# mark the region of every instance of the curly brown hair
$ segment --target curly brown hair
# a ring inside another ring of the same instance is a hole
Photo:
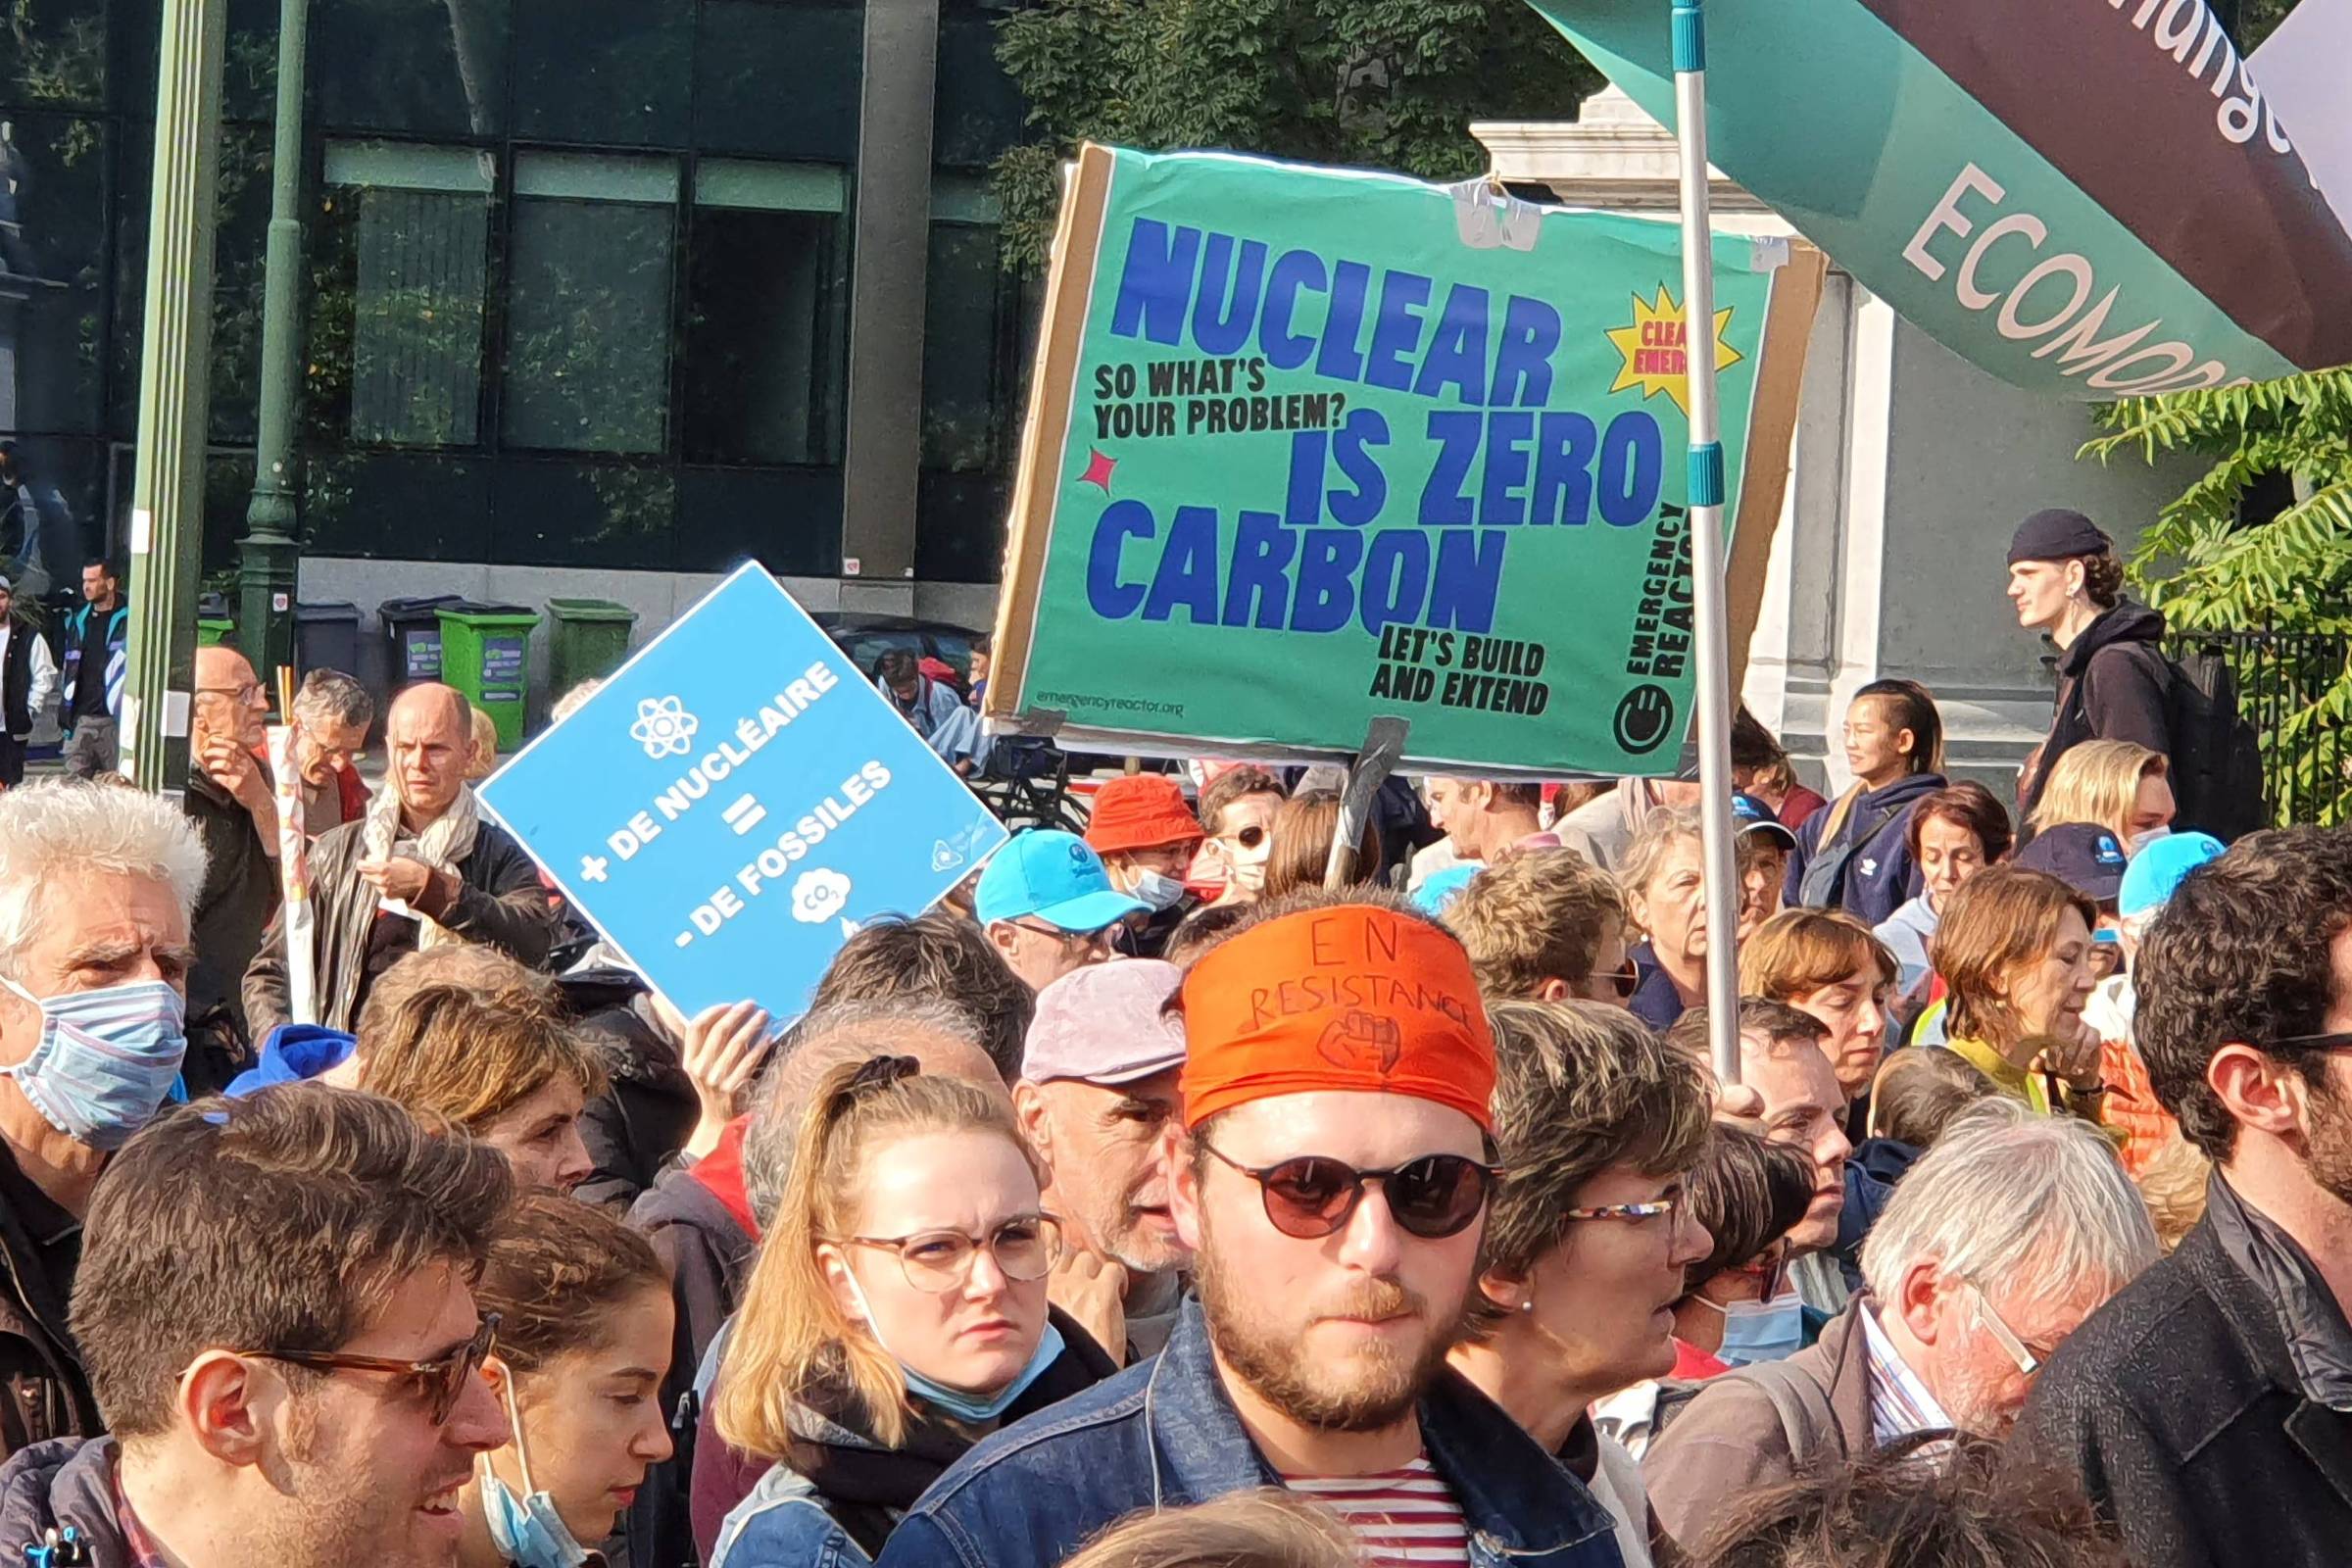
[[[1580,995],[1594,967],[1605,932],[1613,920],[1622,928],[1626,906],[1614,881],[1572,849],[1548,848],[1519,852],[1479,872],[1446,911],[1445,921],[1467,949],[1482,992],[1494,1001],[1530,998],[1548,980],[1561,980]]]

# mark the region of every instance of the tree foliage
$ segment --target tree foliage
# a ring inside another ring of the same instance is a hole
[[[1482,172],[1488,160],[1467,129],[1472,120],[1567,119],[1601,78],[1524,0],[1042,0],[1000,23],[998,56],[1029,103],[1032,140],[1003,156],[995,170],[1010,265],[1039,265],[1047,255],[1059,197],[1058,167],[1084,139],[1148,150],[1223,149],[1327,164],[1378,167],[1435,179],[1459,179]]]
[[[2352,778],[2346,775],[2344,743],[2352,733],[2352,673],[2343,651],[2352,632],[2352,367],[2259,383],[2122,402],[2101,413],[2109,433],[2083,447],[2083,456],[2191,454],[2211,459],[2211,466],[2163,511],[2142,536],[2129,567],[2133,583],[2178,630],[2265,631],[2269,637],[2242,649],[2237,672],[2249,707],[2262,717],[2275,805],[2285,815],[2330,822],[2352,819]],[[2294,499],[2268,521],[2248,521],[2243,504],[2256,483],[2275,474],[2292,478]]]

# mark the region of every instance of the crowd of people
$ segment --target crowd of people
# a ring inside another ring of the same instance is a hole
[[[2045,513],[2019,530],[2012,597],[2066,649],[2057,719],[2013,810],[1981,783],[1949,780],[1934,693],[1895,679],[1857,692],[1843,730],[1850,788],[1815,795],[1752,717],[1739,724],[1739,995],[1710,995],[1698,786],[1433,778],[1339,846],[1340,800],[1316,775],[1223,761],[1104,782],[1084,832],[1023,831],[937,909],[858,928],[792,1019],[746,1002],[682,1018],[578,918],[471,796],[473,713],[445,686],[411,685],[383,712],[384,782],[360,781],[374,707],[348,676],[314,674],[290,714],[314,888],[307,930],[277,906],[278,797],[256,751],[269,698],[236,652],[204,652],[181,800],[70,776],[0,791],[0,1552],[40,1568],[377,1564],[473,1568],[1329,1568],[1416,1564],[1765,1568],[2323,1564],[2352,1529],[2352,835],[2303,827],[2221,841],[2182,830],[2144,636],[2087,521]],[[911,721],[968,733],[933,673],[901,660],[877,672]],[[1709,1066],[1709,1019],[1731,1013],[1738,1079]]]

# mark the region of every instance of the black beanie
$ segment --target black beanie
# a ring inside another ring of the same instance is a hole
[[[2024,520],[2017,529],[2007,559],[2007,564],[2035,561],[2060,561],[2111,553],[2114,542],[2081,513],[2061,508],[2037,512]]]

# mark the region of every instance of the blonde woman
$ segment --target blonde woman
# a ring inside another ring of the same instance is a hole
[[[2090,741],[2070,748],[2051,769],[2048,780],[2029,824],[2035,834],[2062,823],[2082,822],[2108,828],[2133,857],[2149,844],[2169,835],[2177,805],[2169,779],[2169,761],[2162,754],[2129,741]]]
[[[871,1562],[906,1507],[981,1436],[1090,1386],[1114,1368],[1080,1328],[1048,1307],[1048,1278],[1060,1247],[1057,1221],[1042,1209],[1039,1174],[1004,1101],[960,1080],[922,1075],[910,1056],[843,1064],[822,1078],[802,1116],[791,1173],[722,1352],[714,1389],[713,1426],[728,1448],[772,1466],[726,1515],[707,1559],[713,1568],[828,1568]],[[708,1494],[703,1471],[728,1467],[729,1454],[697,1449],[697,1513]]]

